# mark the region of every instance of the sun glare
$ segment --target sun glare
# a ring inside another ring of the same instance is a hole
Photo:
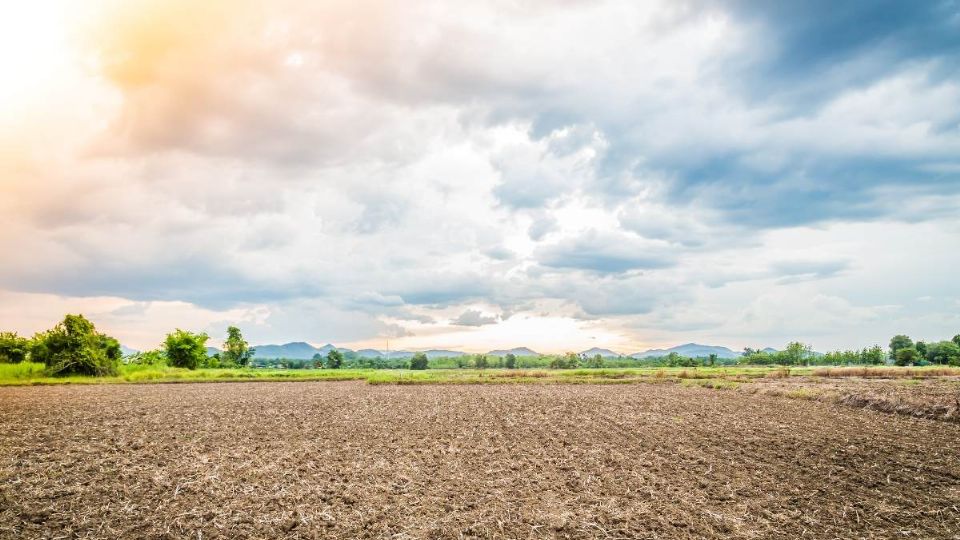
[[[16,112],[17,108],[31,102],[40,92],[55,84],[59,73],[66,68],[70,59],[67,37],[69,15],[64,0],[3,0],[0,4],[0,110]]]

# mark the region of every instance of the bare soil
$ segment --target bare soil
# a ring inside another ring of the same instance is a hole
[[[816,400],[673,385],[594,385],[377,386],[354,383],[245,383],[235,384],[62,386],[0,388],[0,538],[858,538],[960,538],[960,424],[886,413]]]

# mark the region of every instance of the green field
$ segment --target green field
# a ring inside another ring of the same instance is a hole
[[[46,374],[43,364],[25,362],[17,364],[0,364],[0,385],[164,383],[264,381],[331,381],[356,380],[374,384],[434,384],[593,383],[597,384],[679,382],[724,387],[761,378],[781,378],[801,376],[840,377],[848,376],[901,378],[960,375],[960,369],[937,367],[900,368],[883,366],[846,368],[804,367],[785,368],[769,366],[731,366],[690,368],[650,367],[646,368],[552,369],[430,369],[426,370],[376,369],[262,369],[254,368],[189,370],[181,368],[129,365],[121,366],[118,375],[105,377],[79,376],[51,377]]]

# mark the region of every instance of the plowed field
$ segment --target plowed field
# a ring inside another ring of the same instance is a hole
[[[372,386],[361,383],[227,383],[223,384],[69,386],[0,388],[0,537],[7,538],[639,538],[960,538],[960,424],[886,413],[812,400],[674,385],[605,385]]]

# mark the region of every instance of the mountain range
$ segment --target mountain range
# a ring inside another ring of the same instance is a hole
[[[326,356],[330,351],[335,349],[344,353],[353,352],[362,357],[375,358],[404,359],[412,357],[417,351],[400,350],[394,351],[384,351],[371,348],[354,351],[348,348],[338,347],[328,343],[318,348],[306,342],[292,342],[280,345],[268,344],[255,346],[255,358],[266,359],[310,360],[316,355]],[[665,349],[652,349],[627,355],[603,348],[591,348],[581,352],[581,355],[592,357],[598,354],[606,358],[614,358],[623,356],[638,359],[665,356],[673,352],[688,357],[707,357],[711,354],[716,354],[718,358],[729,359],[740,357],[741,353],[722,346],[689,343]],[[526,347],[518,347],[510,349],[500,349],[489,351],[485,355],[501,357],[511,353],[517,356],[539,356],[538,352]],[[449,358],[470,355],[471,353],[452,350],[432,349],[423,351],[429,359],[445,357]],[[207,354],[212,356],[222,351],[214,347],[207,347]],[[133,349],[121,346],[125,355],[136,353]],[[763,348],[763,352],[777,352],[772,347]]]
[[[645,358],[665,356],[673,352],[684,356],[696,358],[699,357],[708,357],[712,354],[716,354],[718,358],[730,359],[739,357],[740,353],[723,346],[704,345],[693,343],[689,343],[665,349],[653,349],[628,355],[633,358]]]

